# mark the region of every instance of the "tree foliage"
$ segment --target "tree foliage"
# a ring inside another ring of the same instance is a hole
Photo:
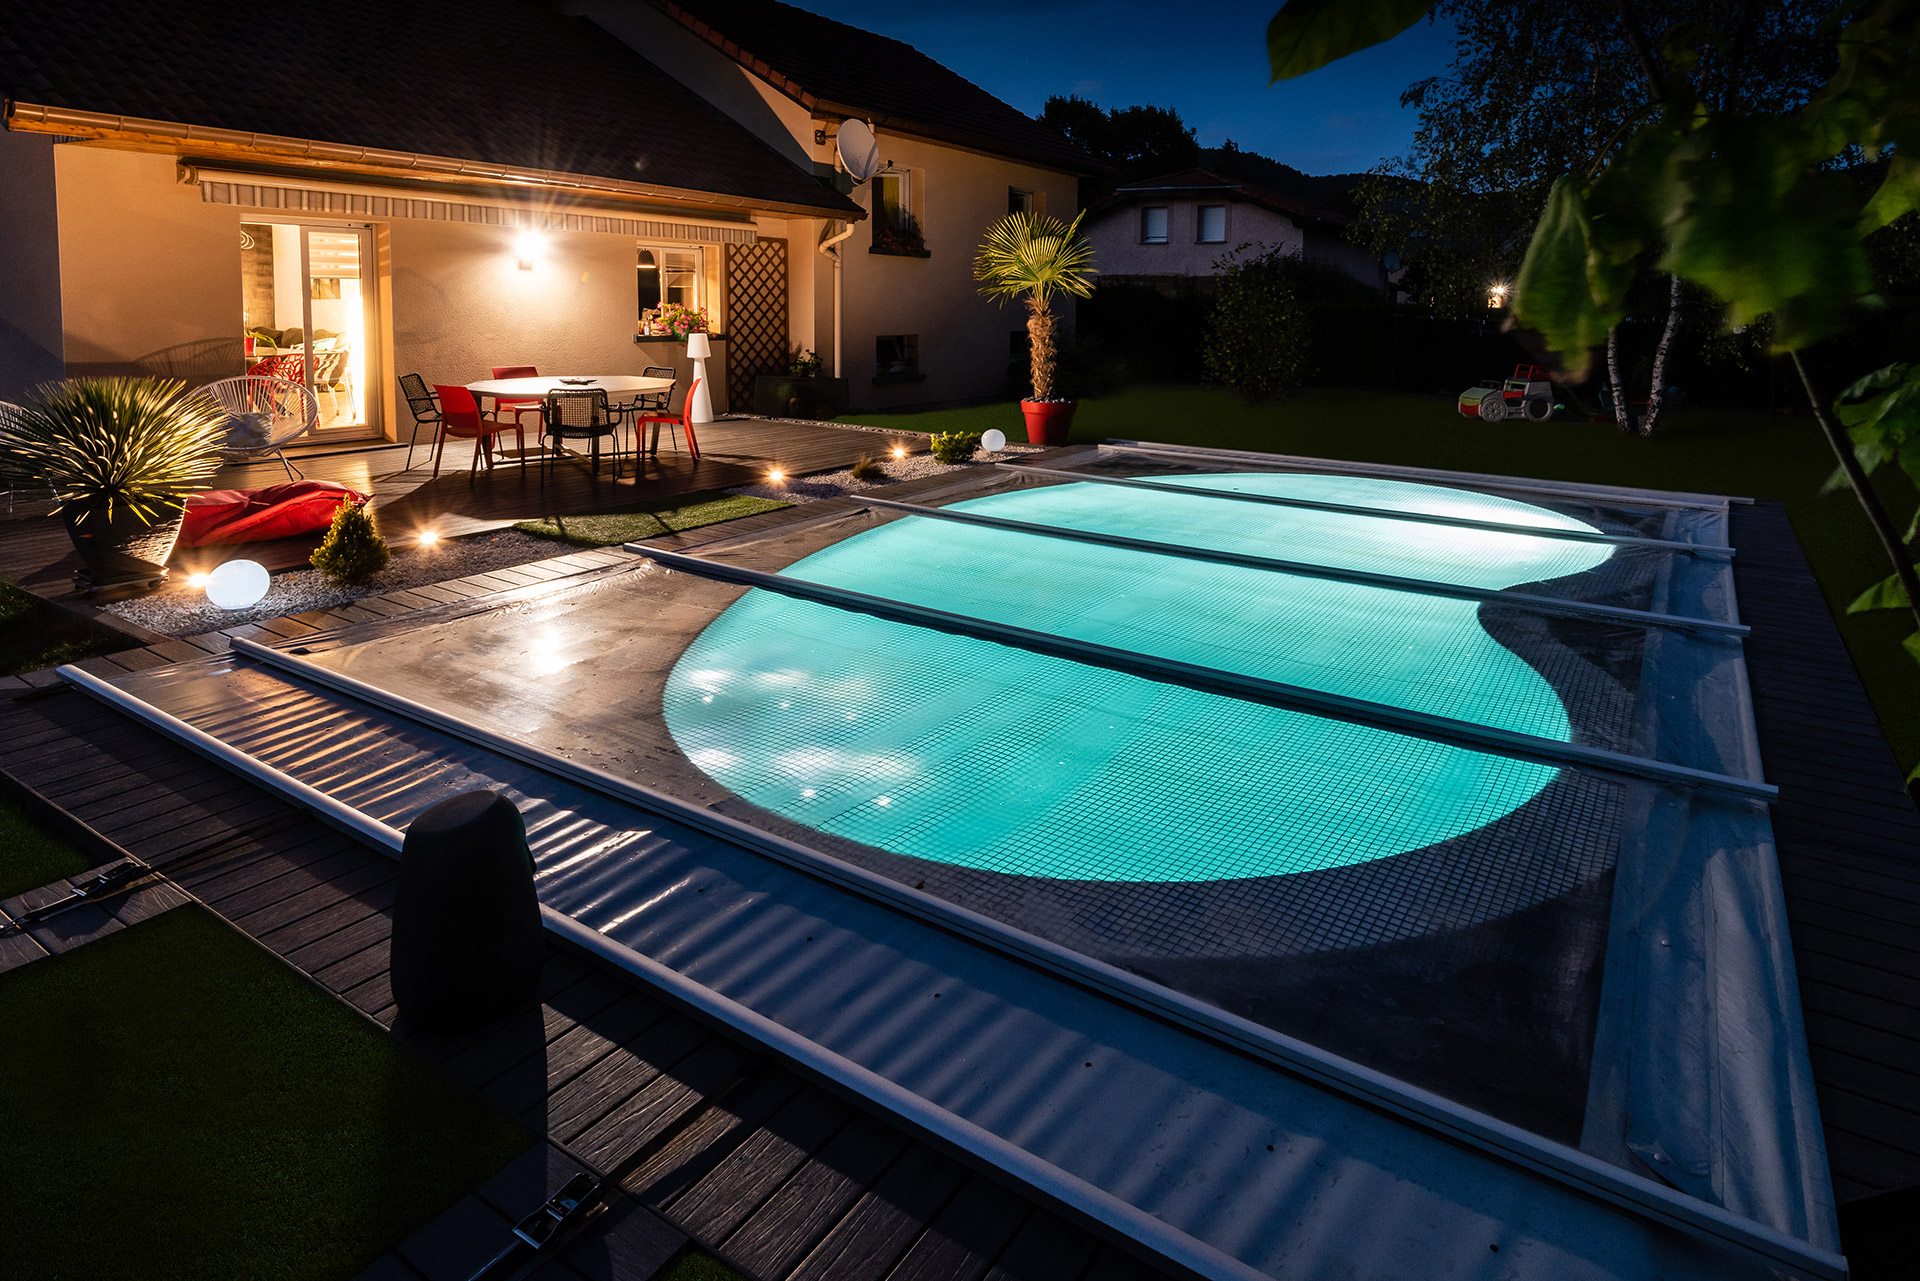
[[[1104,194],[1117,184],[1194,167],[1199,161],[1200,150],[1195,133],[1172,108],[1144,105],[1108,109],[1077,95],[1064,97],[1056,95],[1048,98],[1038,119],[1110,167],[1115,173],[1097,183],[1089,194]]]
[[[365,504],[343,503],[337,510],[322,543],[310,556],[310,563],[334,584],[351,585],[365,582],[387,566],[391,555],[388,544],[378,532]]]
[[[1311,339],[1307,289],[1302,286],[1308,270],[1301,258],[1278,247],[1254,254],[1244,246],[1216,264],[1217,292],[1202,359],[1209,380],[1232,387],[1250,401],[1265,400],[1300,389],[1310,374]]]
[[[1055,319],[1050,306],[1056,294],[1083,299],[1092,292],[1093,248],[1081,230],[1084,211],[1070,225],[1043,214],[1011,213],[990,228],[977,254],[973,273],[981,295],[999,300],[1024,299],[1027,305],[1031,380],[1034,400],[1052,400],[1056,350]]]

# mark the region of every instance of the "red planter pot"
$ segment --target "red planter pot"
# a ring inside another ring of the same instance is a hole
[[[1072,420],[1077,406],[1076,401],[1041,401],[1023,400],[1021,403],[1026,425],[1028,443],[1050,446],[1061,446],[1067,444]]]

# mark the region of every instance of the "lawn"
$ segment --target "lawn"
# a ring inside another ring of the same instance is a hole
[[[11,801],[0,798],[0,900],[87,871],[90,863],[80,852],[42,827]]]
[[[533,1136],[470,1095],[204,909],[188,905],[0,979],[0,1017],[9,1050],[0,1056],[0,1126],[8,1149],[0,1165],[0,1231],[6,1276],[60,1278],[264,1277],[345,1281],[527,1148]]]
[[[133,647],[137,642],[129,637],[46,602],[10,582],[0,578],[0,676],[39,670]]]
[[[633,541],[691,529],[784,508],[790,504],[768,499],[720,493],[710,493],[679,497],[666,504],[643,505],[588,515],[552,517],[518,523],[516,530],[582,547],[616,546]]]
[[[1075,443],[1125,438],[1545,478],[1767,498],[1782,502],[1817,575],[1903,770],[1920,761],[1920,669],[1899,645],[1913,624],[1897,611],[1845,616],[1844,608],[1861,590],[1890,572],[1875,537],[1850,492],[1820,493],[1836,464],[1812,420],[1701,410],[1673,414],[1662,437],[1622,437],[1610,424],[1487,424],[1459,417],[1450,398],[1318,388],[1281,403],[1249,406],[1229,391],[1195,386],[1147,385],[1081,404],[1074,426]],[[857,415],[849,421],[933,432],[1002,428],[1015,440],[1025,439],[1016,404],[1008,403],[911,415]],[[1896,519],[1904,524],[1915,508],[1914,489],[1896,476],[1882,486]]]

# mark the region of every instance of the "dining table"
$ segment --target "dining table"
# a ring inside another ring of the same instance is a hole
[[[669,392],[675,384],[674,379],[634,375],[557,375],[488,379],[466,384],[467,389],[476,396],[502,401],[541,401],[550,391],[601,390],[606,392],[610,401]],[[647,452],[657,455],[660,424],[655,422]],[[636,431],[636,450],[639,443]]]

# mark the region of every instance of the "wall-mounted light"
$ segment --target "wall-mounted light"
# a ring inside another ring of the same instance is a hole
[[[1507,300],[1510,289],[1509,285],[1503,282],[1493,284],[1489,287],[1488,300],[1487,306],[1491,309],[1497,309],[1506,305]]]
[[[544,238],[539,232],[530,230],[522,233],[516,238],[515,249],[519,269],[525,271],[532,270],[544,246]]]

